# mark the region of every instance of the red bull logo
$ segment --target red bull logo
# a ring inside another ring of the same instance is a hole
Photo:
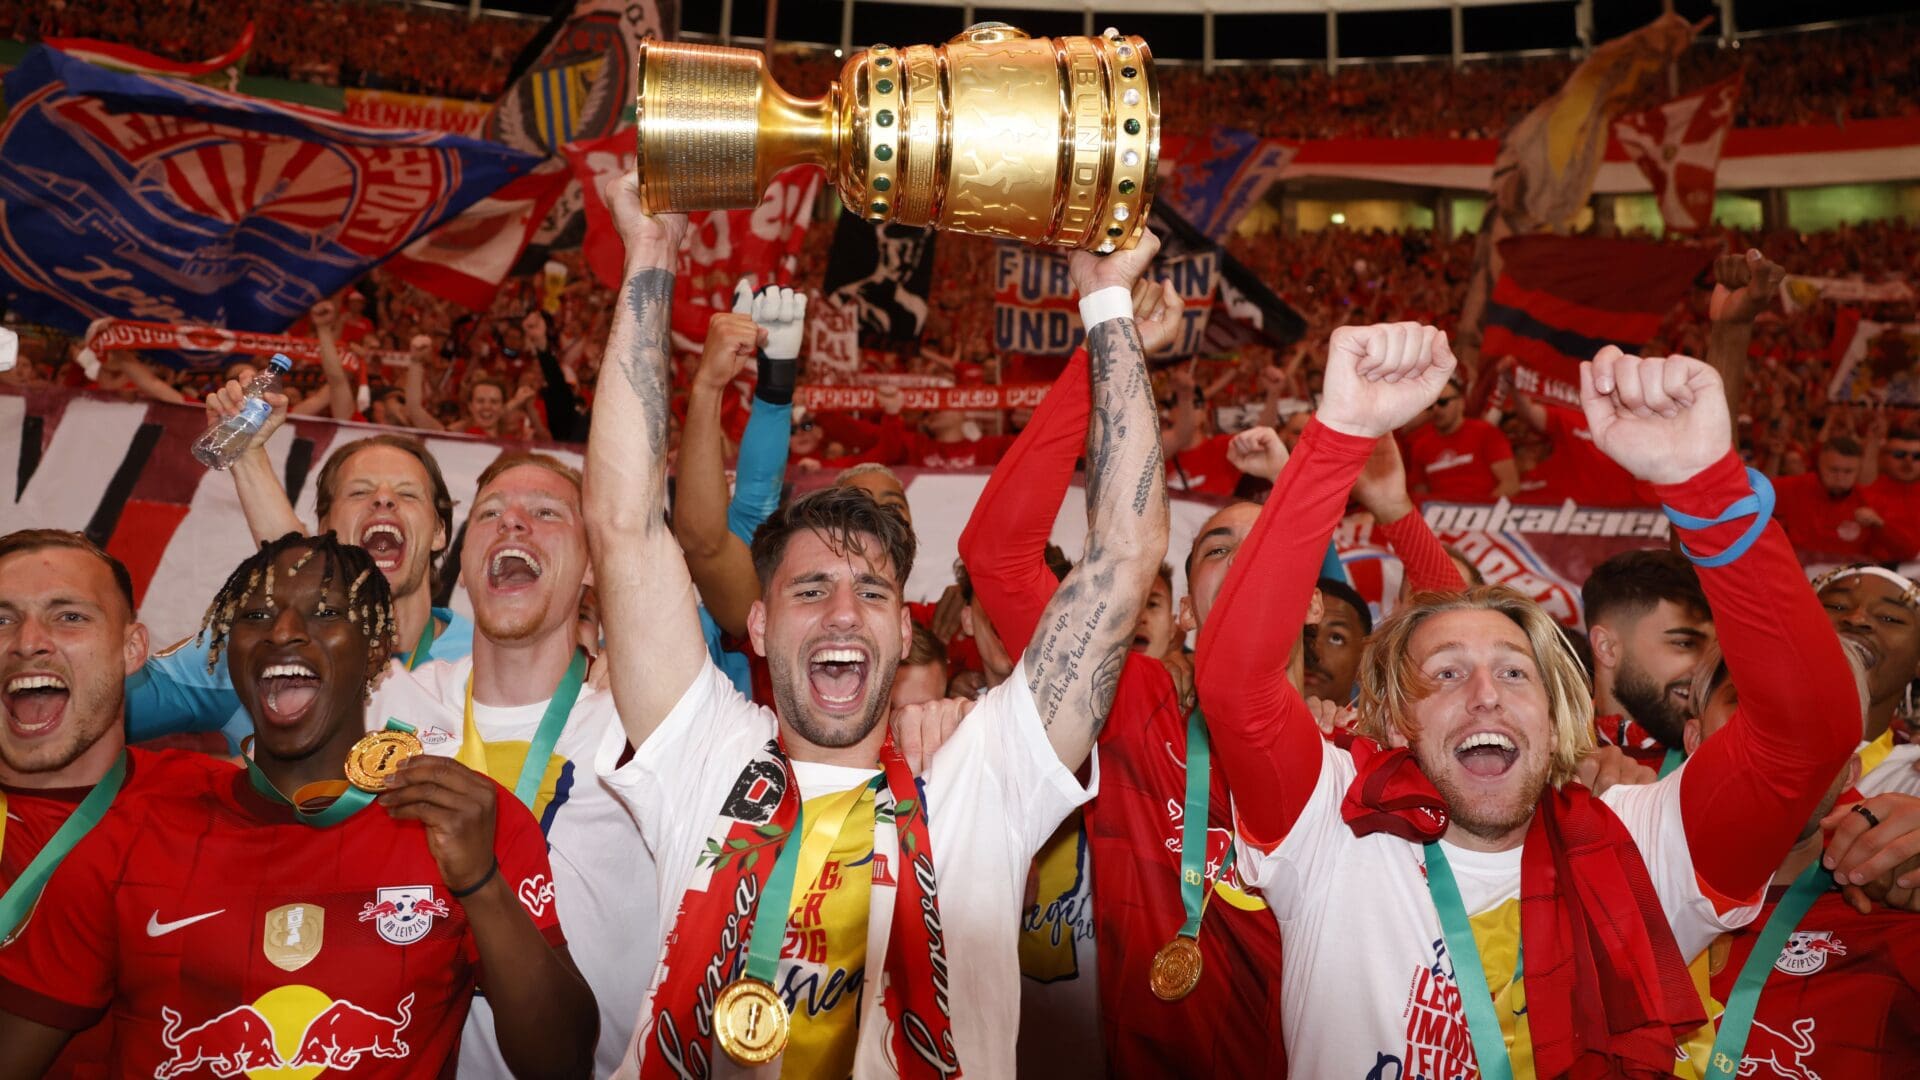
[[[370,1059],[406,1059],[412,1051],[403,1034],[410,1024],[414,994],[402,998],[389,1016],[347,1000],[334,1000],[312,986],[292,985],[271,989],[250,1005],[240,1005],[193,1027],[185,1027],[180,1012],[164,1006],[162,1039],[171,1056],[154,1070],[154,1080],[210,1075],[217,1078],[314,1077],[328,1069],[350,1070]]]
[[[1772,1077],[1787,1080],[1822,1080],[1820,1073],[1816,1072],[1809,1060],[1817,1053],[1817,1047],[1813,1035],[1816,1021],[1812,1016],[1793,1021],[1791,1037],[1757,1020],[1752,1024],[1739,1072],[1741,1077]]]
[[[432,886],[419,886],[378,888],[375,900],[365,903],[358,917],[359,922],[373,922],[380,937],[393,944],[406,945],[422,939],[431,931],[435,918],[450,918],[453,911],[447,901],[436,896]]]
[[[1781,972],[1798,975],[1809,975],[1824,969],[1829,956],[1845,956],[1847,948],[1828,931],[1797,931],[1790,935],[1774,965]]]

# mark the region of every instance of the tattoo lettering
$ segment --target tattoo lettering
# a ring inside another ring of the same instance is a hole
[[[674,277],[670,270],[650,268],[640,271],[628,280],[626,301],[635,321],[635,339],[630,354],[620,358],[622,371],[639,400],[646,423],[649,449],[656,459],[663,458],[667,450],[669,427],[668,349]]]

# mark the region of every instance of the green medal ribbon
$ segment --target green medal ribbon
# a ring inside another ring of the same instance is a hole
[[[405,667],[410,671],[415,669],[427,660],[429,651],[437,636],[437,621],[431,610],[417,643],[405,662]]]
[[[1731,1080],[1739,1071],[1760,994],[1786,941],[1811,906],[1831,886],[1831,878],[1817,858],[1799,876],[1774,909],[1757,939],[1726,1002],[1704,1076],[1709,1080]]]
[[[82,800],[72,813],[0,898],[0,943],[8,940],[38,898],[51,875],[69,852],[102,818],[124,784],[128,762],[127,753],[123,750],[105,775]]]
[[[1462,896],[1439,841],[1424,844],[1428,886],[1440,918],[1482,1080],[1513,1080],[1512,1064],[1506,1046]]]
[[[1676,770],[1686,759],[1684,752],[1677,748],[1667,748],[1657,774],[1659,779],[1663,779]]]
[[[577,649],[569,666],[548,705],[531,741],[514,789],[514,796],[532,811],[548,760],[582,687],[587,669],[586,654]]]
[[[249,736],[242,749],[250,783],[256,792],[268,800],[291,807],[299,823],[315,828],[326,828],[344,821],[371,804],[378,793],[362,789],[343,781],[326,781],[305,785],[290,798],[280,792],[256,765],[250,751],[253,736]],[[318,797],[334,796],[332,803],[317,811],[308,811],[303,804]],[[413,726],[389,718],[385,726],[386,730],[414,732]]]
[[[795,789],[796,816],[767,880],[765,889],[756,905],[754,925],[751,932],[745,976],[772,986],[776,981],[780,949],[784,940],[798,859],[804,834],[804,800]],[[797,780],[789,768],[787,781],[797,789]],[[772,906],[767,905],[769,899],[777,900]]]
[[[1208,891],[1205,873],[1210,782],[1210,739],[1203,715],[1196,707],[1190,712],[1187,728],[1187,775],[1182,827],[1181,898],[1187,919],[1179,932],[1180,936],[1195,939],[1199,936]],[[1235,847],[1230,842],[1220,871],[1223,877],[1234,861]]]

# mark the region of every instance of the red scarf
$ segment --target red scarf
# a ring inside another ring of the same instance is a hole
[[[1619,818],[1583,785],[1572,783],[1544,792],[1523,846],[1520,906],[1528,1008],[1536,1074],[1539,1080],[1670,1076],[1680,1043],[1707,1019],[1637,847]],[[1360,772],[1343,799],[1342,817],[1358,836],[1381,831],[1419,844],[1438,840],[1449,818],[1442,798],[1407,748],[1386,750],[1366,738],[1354,738],[1348,747]]]
[[[645,1039],[642,1077],[712,1076],[715,1055],[709,1010],[720,990],[744,972],[753,923],[764,900],[769,917],[787,918],[788,897],[762,896],[780,850],[799,815],[800,790],[779,740],[771,739],[743,767],[699,862],[706,880],[696,878],[683,895],[664,959],[655,978],[653,1018],[638,1038]],[[951,1035],[947,962],[925,798],[890,735],[879,754],[886,784],[876,793],[872,907],[891,906],[891,926],[882,977],[862,994],[879,993],[890,1021],[889,1061],[902,1077],[931,1080],[962,1075]],[[899,852],[889,870],[885,851]],[[796,890],[812,883],[795,881]]]

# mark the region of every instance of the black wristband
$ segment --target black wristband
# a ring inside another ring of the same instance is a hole
[[[450,889],[450,895],[455,899],[463,899],[475,893],[491,881],[496,875],[499,869],[498,857],[495,857],[487,873],[475,884],[465,889]]]
[[[776,359],[771,357],[763,349],[757,351],[757,380],[754,397],[776,406],[790,405],[793,400],[797,378],[797,358]]]

